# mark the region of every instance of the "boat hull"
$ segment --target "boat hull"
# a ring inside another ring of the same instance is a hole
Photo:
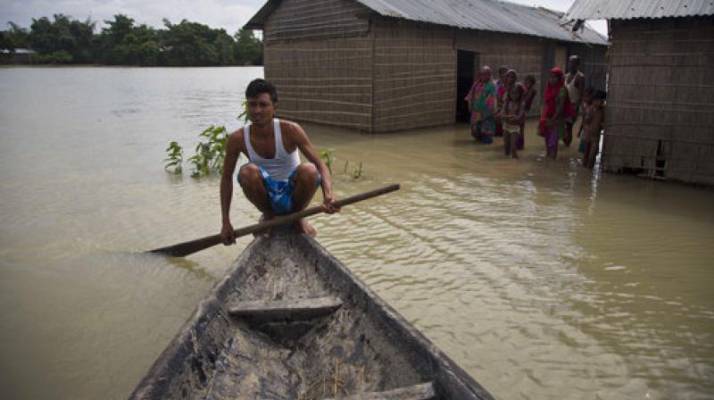
[[[224,279],[219,282],[156,361],[131,395],[132,399],[225,399],[229,398],[304,399],[346,398],[365,393],[385,393],[410,387],[425,393],[433,386],[433,397],[406,397],[471,400],[492,399],[491,395],[313,239],[281,230],[269,237],[256,238],[243,252]]]

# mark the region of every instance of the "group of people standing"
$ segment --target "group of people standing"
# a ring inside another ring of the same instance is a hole
[[[477,79],[465,99],[468,103],[471,114],[471,134],[479,143],[492,144],[494,136],[503,136],[506,154],[518,159],[517,151],[523,149],[525,144],[524,129],[526,116],[537,93],[535,86],[536,80],[532,75],[526,76],[524,83],[518,82],[518,76],[515,70],[504,67],[499,68],[499,80],[493,81],[491,67],[485,66],[480,69]]]
[[[600,136],[604,121],[604,111],[605,91],[585,87],[585,76],[580,70],[580,58],[574,55],[568,59],[567,75],[558,67],[551,69],[541,106],[541,115],[537,133],[544,138],[547,157],[556,159],[560,140],[566,147],[571,145],[573,138],[573,128],[578,117],[583,116],[578,135],[580,139],[580,150],[583,154],[583,166],[593,168],[598,151]],[[522,83],[518,81],[517,71],[501,66],[498,71],[499,80],[493,81],[491,69],[485,65],[480,70],[476,81],[465,98],[471,111],[471,134],[479,143],[492,144],[494,136],[503,136],[504,154],[518,159],[518,151],[523,150],[525,142],[524,130],[526,117],[537,94],[535,86],[536,80],[533,75],[527,75]]]

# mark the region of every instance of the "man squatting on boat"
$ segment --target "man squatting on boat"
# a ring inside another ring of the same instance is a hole
[[[268,80],[256,79],[249,84],[246,91],[249,118],[251,122],[228,136],[220,190],[222,221],[221,235],[226,246],[235,243],[234,229],[230,220],[230,208],[233,191],[233,176],[238,158],[241,153],[245,154],[249,161],[240,168],[237,179],[247,199],[263,213],[261,220],[268,220],[276,216],[303,210],[309,203],[318,187],[322,187],[324,201],[322,206],[327,213],[339,212],[332,189],[331,177],[328,169],[319,156],[302,127],[296,123],[275,118],[278,96],[276,88]],[[313,236],[317,234],[316,229],[307,221],[303,219],[296,223],[296,229],[300,232]],[[301,163],[298,149],[309,162]]]

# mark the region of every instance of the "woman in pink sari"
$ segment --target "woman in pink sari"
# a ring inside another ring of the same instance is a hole
[[[539,134],[544,137],[548,157],[554,159],[557,157],[558,147],[559,140],[564,137],[566,128],[566,120],[574,115],[574,111],[568,97],[568,93],[564,83],[564,74],[560,68],[556,67],[550,70],[550,77],[545,91],[539,126]]]

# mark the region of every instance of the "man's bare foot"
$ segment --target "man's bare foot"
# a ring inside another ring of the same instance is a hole
[[[263,213],[259,219],[259,223],[267,222],[268,221],[274,218],[274,215],[265,213]],[[256,237],[259,235],[265,236],[269,236],[272,230],[272,228],[269,229],[262,232],[257,232],[252,235]]]
[[[311,237],[316,237],[317,235],[317,231],[315,227],[305,219],[302,219],[295,223],[295,226],[298,232],[306,234]]]

